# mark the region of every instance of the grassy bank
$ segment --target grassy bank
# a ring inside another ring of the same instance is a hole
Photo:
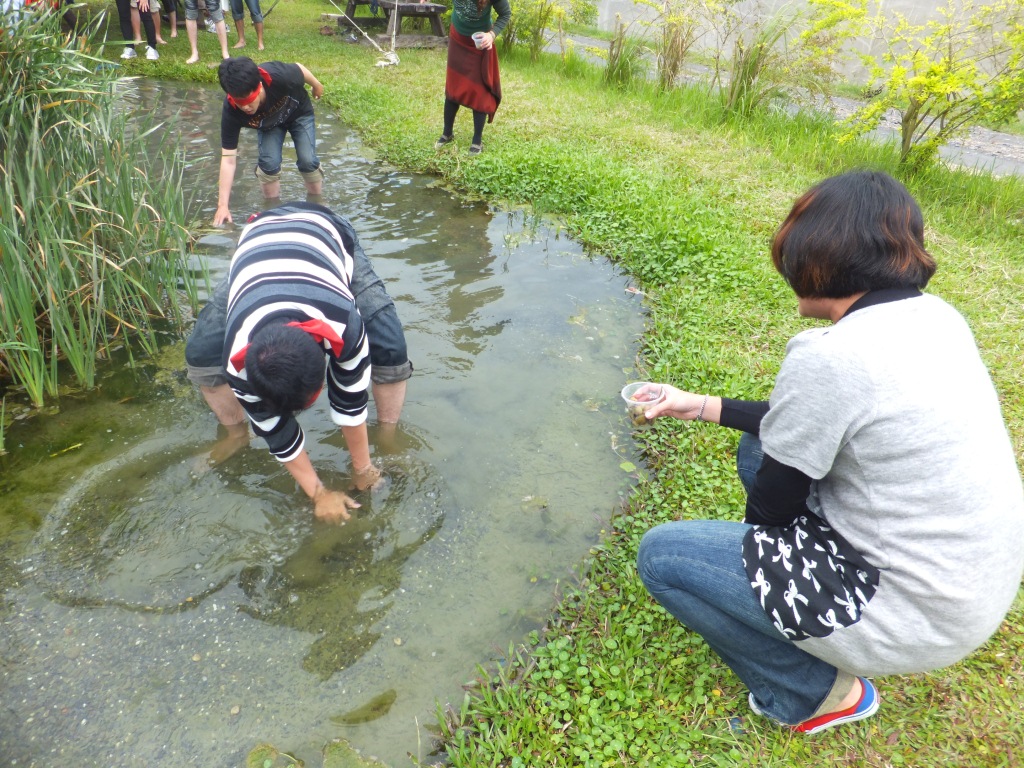
[[[320,0],[284,0],[267,21],[267,50],[258,58],[300,61],[326,84],[325,100],[383,160],[407,169],[435,174],[464,193],[536,208],[558,217],[594,253],[619,263],[646,295],[650,318],[637,366],[643,376],[732,397],[766,397],[789,336],[810,324],[796,317],[794,298],[770,266],[766,244],[796,195],[822,177],[865,164],[897,173],[895,152],[868,143],[836,144],[828,124],[810,117],[767,116],[732,124],[699,89],[661,94],[643,88],[608,90],[596,70],[552,58],[535,65],[516,53],[502,57],[504,100],[494,123],[485,129],[483,155],[469,158],[470,118],[460,113],[454,145],[435,153],[432,143],[440,132],[444,52],[401,49],[398,67],[375,67],[377,51],[320,34],[320,13],[336,10]],[[695,638],[649,600],[632,566],[639,539],[653,524],[682,517],[740,518],[743,497],[731,467],[736,434],[704,425],[663,423],[641,437],[647,468],[638,471],[635,493],[589,561],[585,582],[561,596],[548,628],[482,684],[449,721],[450,759],[458,766],[915,765],[1014,766],[1024,762],[1024,727],[1020,715],[1024,686],[1024,607],[1020,602],[995,638],[965,662],[934,674],[878,680],[884,702],[878,718],[816,737],[794,736],[749,715],[742,684]],[[938,168],[904,180],[924,207],[928,245],[941,266],[931,288],[968,317],[1000,392],[1018,456],[1024,455],[1024,374],[1021,370],[1024,278],[1024,187],[1018,179],[1000,180]],[[187,68],[184,36],[163,49],[160,62],[132,62],[128,72],[215,82],[216,39],[201,31],[202,65]]]

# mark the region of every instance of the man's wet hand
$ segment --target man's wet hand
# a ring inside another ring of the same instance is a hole
[[[229,209],[225,206],[218,206],[213,219],[213,226],[218,227],[222,226],[228,223],[234,223]]]
[[[366,469],[359,469],[353,468],[352,481],[352,487],[361,491],[376,488],[381,484],[382,478],[382,472],[370,463]]]
[[[343,523],[350,518],[349,509],[360,508],[360,504],[343,492],[331,491],[321,487],[313,498],[315,507],[314,512],[317,519],[331,523]]]

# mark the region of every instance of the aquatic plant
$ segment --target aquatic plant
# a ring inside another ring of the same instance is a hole
[[[41,406],[45,395],[56,396],[66,365],[79,385],[89,388],[95,384],[97,360],[106,357],[115,346],[153,351],[161,319],[181,323],[185,304],[195,301],[195,278],[186,267],[181,163],[176,156],[147,157],[144,132],[133,130],[123,109],[117,108],[117,71],[100,58],[105,20],[101,13],[76,34],[61,32],[60,18],[46,8],[7,17],[8,33],[0,35],[0,197],[0,283],[5,287],[0,302],[0,376],[24,387],[33,405]]]

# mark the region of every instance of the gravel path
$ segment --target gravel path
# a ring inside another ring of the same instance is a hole
[[[940,148],[940,155],[950,163],[964,167],[990,171],[995,175],[1024,174],[1024,136],[998,132],[981,127],[973,127],[964,135]],[[899,114],[892,110],[883,120],[876,133],[880,138],[889,139],[899,136]],[[832,98],[832,110],[839,120],[853,113],[861,104],[855,100],[842,98]]]

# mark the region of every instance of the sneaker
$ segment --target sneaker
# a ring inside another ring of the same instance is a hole
[[[479,155],[482,151],[482,144],[471,144],[469,151],[469,155]]]
[[[147,60],[159,60],[160,56],[159,52],[154,48],[150,46],[147,46],[146,52],[145,56]]]
[[[871,682],[865,678],[861,677],[859,679],[862,685],[862,694],[859,701],[853,706],[847,709],[823,715],[806,721],[791,728],[796,732],[813,734],[841,724],[855,722],[869,717],[875,714],[879,706],[879,699],[877,690]]]
[[[440,150],[446,145],[453,141],[453,136],[449,135],[450,136],[441,135],[436,141],[434,146],[435,150]]]
[[[207,32],[215,34],[217,32],[215,23],[211,19],[206,19],[205,26]]]
[[[134,48],[126,46],[121,54],[120,58],[125,60],[135,58],[137,54]]]
[[[764,717],[764,714],[759,708],[756,704],[753,693],[751,691],[748,695],[748,703],[749,707],[754,714]]]

